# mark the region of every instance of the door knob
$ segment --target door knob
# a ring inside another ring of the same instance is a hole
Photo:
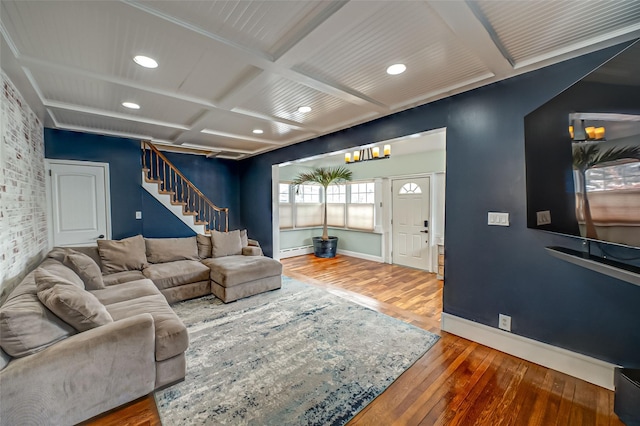
[[[105,237],[104,234],[100,234],[96,239],[103,239]]]

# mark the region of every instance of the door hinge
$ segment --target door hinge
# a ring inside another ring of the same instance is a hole
[[[49,176],[52,176],[52,172],[50,168],[48,171],[49,172]]]

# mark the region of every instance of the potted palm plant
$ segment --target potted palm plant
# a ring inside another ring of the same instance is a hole
[[[321,237],[313,237],[314,252],[315,256],[319,257],[328,258],[335,257],[338,241],[338,237],[328,235],[327,218],[327,189],[329,185],[343,183],[351,180],[352,176],[352,172],[343,166],[335,167],[317,167],[308,172],[300,174],[291,182],[297,192],[300,185],[307,184],[317,184],[323,186],[325,195],[324,200],[323,233]]]

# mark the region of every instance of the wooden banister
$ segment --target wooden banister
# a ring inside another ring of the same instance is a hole
[[[185,176],[151,142],[143,140],[141,144],[142,154],[142,162],[146,180],[150,182],[157,182],[163,192],[171,195],[173,204],[183,204],[183,212],[188,215],[195,216],[196,222],[204,223],[206,231],[215,230],[228,232],[228,208],[222,208],[215,205]],[[221,218],[224,214],[224,225]]]

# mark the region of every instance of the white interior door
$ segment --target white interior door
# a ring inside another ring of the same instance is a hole
[[[392,203],[392,255],[393,263],[425,270],[431,270],[431,262],[429,238],[429,228],[424,223],[430,219],[430,180],[428,176],[423,178],[403,179],[393,180],[392,185],[393,196]]]
[[[67,246],[90,245],[95,244],[98,238],[110,238],[110,216],[108,194],[108,164],[101,163],[65,162],[57,162],[49,161],[50,177],[49,183],[50,191],[50,214],[52,230],[52,240],[54,246]]]

